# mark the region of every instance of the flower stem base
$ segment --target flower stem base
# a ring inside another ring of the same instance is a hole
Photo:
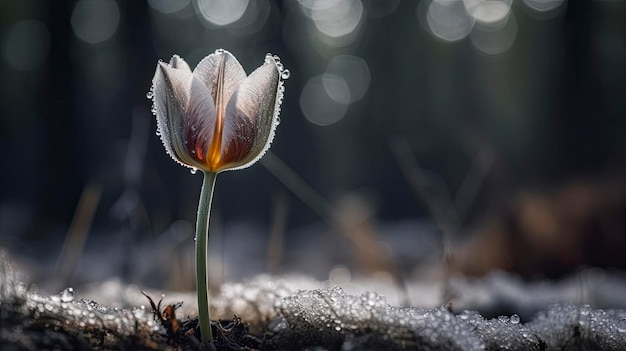
[[[204,176],[198,208],[196,227],[196,275],[199,321],[199,325],[202,341],[204,343],[209,343],[213,341],[213,337],[211,329],[210,321],[208,285],[207,252],[209,233],[209,220],[212,200],[217,173],[211,172],[204,172]]]

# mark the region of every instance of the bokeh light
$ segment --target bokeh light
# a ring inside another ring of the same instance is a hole
[[[536,11],[541,12],[547,12],[552,11],[562,6],[565,2],[565,0],[523,0],[526,6]]]
[[[339,37],[347,35],[356,30],[363,16],[363,4],[358,0],[317,0],[312,4],[311,11],[311,16],[318,30],[328,36],[333,37]]]
[[[511,4],[512,0],[464,0],[465,6],[469,14],[477,20],[481,24],[495,27],[504,24],[511,11]]]
[[[191,0],[178,0],[174,1],[168,0],[148,0],[148,4],[154,9],[164,14],[170,14],[178,12],[186,7],[190,4]]]
[[[27,71],[39,68],[45,59],[49,49],[50,34],[45,24],[40,21],[30,19],[17,22],[11,28],[2,43],[2,55],[4,59],[9,65],[15,69],[23,71]]]
[[[340,76],[324,74],[310,78],[303,88],[300,97],[300,107],[306,119],[315,124],[322,126],[327,126],[335,123],[341,120],[345,115],[347,111],[350,98],[350,93],[346,82]]]
[[[370,81],[370,72],[367,63],[360,57],[349,55],[340,55],[333,58],[329,63],[326,72],[329,75],[340,77],[345,83],[349,92],[349,102],[351,103],[362,99],[365,95],[369,87]]]
[[[245,11],[242,15],[240,19],[233,23],[228,27],[229,31],[240,36],[247,36],[259,32],[266,23],[269,17],[271,10],[271,5],[269,0],[256,0],[249,3]]]
[[[350,103],[351,99],[351,94],[348,85],[343,77],[337,75],[331,74],[322,74],[322,82],[325,90],[329,97],[335,101],[346,105]]]
[[[196,9],[199,16],[209,24],[219,26],[225,26],[237,21],[242,17],[249,4],[249,0],[196,0],[194,3]]]
[[[476,25],[470,36],[473,46],[481,52],[490,55],[494,55],[503,53],[510,49],[516,38],[518,30],[517,22],[513,13],[511,12],[507,17],[505,22],[500,26],[494,28],[488,25]]]
[[[307,32],[313,43],[319,45],[317,49],[322,51],[327,47],[344,47],[354,42],[359,35],[359,29],[363,21],[364,11],[363,3],[359,0],[298,0],[299,8],[299,13],[304,15],[308,20]]]
[[[433,0],[428,8],[427,15],[427,23],[432,34],[441,39],[452,42],[460,40],[468,36],[474,27],[475,22],[475,18],[469,15],[462,0]]]
[[[89,44],[96,44],[108,40],[115,32],[118,27],[120,19],[120,13],[117,3],[113,0],[80,0],[75,6],[71,16],[71,25],[76,36],[83,41]]]

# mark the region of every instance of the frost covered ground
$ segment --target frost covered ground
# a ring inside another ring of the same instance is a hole
[[[407,294],[410,304],[402,306],[376,291],[376,283],[354,280],[344,288],[304,277],[281,277],[262,275],[243,283],[224,283],[212,299],[213,319],[232,319],[234,314],[248,325],[251,338],[258,343],[246,349],[279,350],[398,350],[409,349],[432,350],[587,350],[591,349],[622,350],[626,348],[626,280],[621,276],[591,269],[582,275],[554,283],[549,282],[529,284],[504,273],[493,274],[483,279],[451,278],[449,288],[453,297],[448,305],[424,307],[433,297],[426,297],[420,305],[420,290],[426,295],[433,293],[418,282],[408,284]],[[3,255],[0,260],[0,350],[82,349],[166,349],[174,347],[171,336],[154,318],[148,302],[137,287],[110,280],[83,289],[66,289],[57,295],[48,296],[26,288]],[[177,312],[181,324],[195,316],[194,296],[189,293],[166,293],[164,304],[185,303]],[[510,311],[504,315],[493,315],[499,311]],[[576,300],[592,303],[580,304]]]

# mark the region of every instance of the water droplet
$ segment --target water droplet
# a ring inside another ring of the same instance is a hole
[[[69,287],[64,290],[63,291],[61,294],[61,301],[66,303],[74,300],[74,292],[73,288]]]
[[[277,67],[279,71],[283,71],[284,67],[282,63],[278,62],[276,63],[276,67]]]
[[[342,327],[341,329],[341,326],[338,325],[333,328],[337,331],[341,331]]]
[[[290,71],[288,69],[284,69],[281,74],[281,78],[284,80],[288,79],[290,76]]]
[[[513,314],[510,318],[510,322],[514,324],[518,324],[520,322],[520,318],[517,314]]]
[[[194,175],[196,174],[197,170],[196,168],[191,168],[190,171],[191,174]]]
[[[152,99],[153,97],[153,93],[154,92],[150,91],[146,93],[146,98],[148,99]]]
[[[218,49],[216,49],[215,52],[217,54],[222,54],[226,51],[224,49],[220,48]]]
[[[278,55],[274,55],[273,57],[276,63],[280,63],[280,57]]]

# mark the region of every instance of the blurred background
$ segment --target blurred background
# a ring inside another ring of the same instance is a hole
[[[428,266],[478,276],[499,268],[528,278],[564,276],[582,265],[626,269],[626,56],[626,1],[503,0],[291,0],[7,1],[0,1],[0,147],[3,151],[0,178],[0,243],[37,284],[54,288],[117,277],[129,282],[179,290],[193,290],[193,229],[202,176],[177,165],[165,154],[147,96],[157,61],[179,53],[192,67],[219,47],[233,52],[248,73],[262,64],[266,52],[278,55],[292,76],[287,80],[280,125],[270,153],[259,163],[243,171],[222,173],[218,178],[211,221],[211,267],[214,284],[244,279],[258,273],[300,273],[341,282],[363,273],[392,281],[430,276]]]

